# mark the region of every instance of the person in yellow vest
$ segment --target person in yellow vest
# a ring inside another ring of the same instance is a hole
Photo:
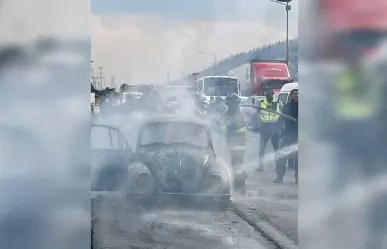
[[[260,111],[260,119],[261,125],[259,155],[259,163],[257,171],[264,171],[264,162],[263,160],[265,155],[266,145],[270,139],[275,153],[279,150],[279,134],[280,126],[278,121],[281,116],[273,112],[275,112],[279,113],[280,111],[279,104],[276,102],[274,102],[274,93],[270,91],[265,93],[266,99],[261,102],[260,106],[265,109],[274,110],[271,112],[263,110]]]
[[[386,130],[387,126],[385,97],[387,92],[387,65],[386,56],[387,26],[387,6],[386,1],[376,0],[365,1],[359,0],[343,6],[342,1],[332,1],[325,5],[326,0],[319,0],[316,6],[327,6],[319,14],[324,17],[317,21],[323,28],[323,39],[314,39],[318,49],[322,48],[325,61],[331,65],[339,63],[345,66],[345,70],[332,79],[330,74],[325,77],[317,76],[319,83],[318,89],[320,102],[307,107],[318,113],[318,115],[313,114],[317,120],[312,127],[313,139],[335,148],[328,153],[333,160],[321,160],[314,165],[329,167],[326,163],[332,164],[331,177],[327,182],[333,194],[354,196],[351,185],[360,186],[365,191],[356,206],[362,209],[363,218],[353,224],[362,228],[362,248],[386,249],[386,238],[387,222],[386,215],[387,203],[385,190],[375,191],[378,179],[382,181],[387,173],[386,160]],[[340,211],[340,206],[348,206],[348,198],[343,198],[339,196],[332,206]],[[323,247],[332,248],[331,244]],[[349,218],[344,215],[344,220]],[[339,213],[335,210],[331,213]]]
[[[375,148],[371,148],[379,139],[381,127],[379,127],[380,122],[377,119],[381,110],[380,89],[372,79],[376,77],[370,73],[360,57],[348,62],[347,68],[341,72],[333,83],[331,89],[334,100],[331,108],[332,114],[332,125],[326,130],[325,134],[328,139],[336,145],[339,146],[338,165],[335,169],[331,186],[333,192],[341,192],[351,180],[351,175],[358,169],[363,177],[371,176],[374,169],[371,167],[378,164],[374,160],[376,153]],[[354,169],[350,161],[356,161],[357,169]]]

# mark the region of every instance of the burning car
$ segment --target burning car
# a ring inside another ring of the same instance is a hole
[[[168,196],[174,198],[187,198],[191,200],[206,199],[208,198],[219,204],[225,205],[230,201],[231,175],[229,168],[225,165],[218,162],[214,150],[211,135],[207,125],[200,121],[193,119],[179,118],[175,115],[158,115],[146,121],[141,127],[138,136],[136,149],[133,161],[128,168],[127,195],[143,202],[152,202],[163,196]]]
[[[140,127],[138,132],[135,152],[132,151],[127,139],[123,136],[118,128],[106,125],[92,125],[92,192],[117,192],[124,193],[130,201],[152,205],[159,201],[166,200],[185,200],[193,202],[210,199],[212,203],[225,208],[230,200],[231,180],[231,173],[228,166],[217,161],[210,132],[207,124],[193,118],[180,118],[175,115],[167,114],[163,115],[156,115],[146,120]]]

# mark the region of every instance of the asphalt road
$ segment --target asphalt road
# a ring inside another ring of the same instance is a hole
[[[292,172],[288,172],[283,185],[275,185],[271,183],[275,175],[272,148],[268,145],[265,172],[255,172],[258,163],[257,158],[258,154],[259,134],[249,132],[248,150],[246,154],[244,167],[248,175],[245,190],[233,193],[232,199],[234,204],[230,208],[223,211],[217,210],[196,210],[169,208],[147,211],[130,208],[122,201],[106,199],[94,203],[92,216],[94,227],[93,246],[99,249],[116,249],[131,248],[142,249],[149,248],[162,249],[166,248],[170,249],[223,248],[258,248],[279,248],[270,240],[277,234],[259,230],[259,227],[269,226],[277,233],[297,244],[298,238],[297,216],[298,212],[298,194],[297,185],[293,184]],[[226,155],[216,152],[222,160],[227,160]]]
[[[241,248],[271,249],[277,248],[272,244],[232,211],[186,210],[172,208],[162,210],[142,211],[132,211],[125,216],[125,211],[114,208],[110,202],[108,208],[102,204],[94,214],[95,229],[94,242],[95,248],[123,249],[128,248],[144,249],[148,248],[161,249],[179,249],[216,248],[222,249]]]
[[[282,234],[283,234],[298,245],[298,185],[295,184],[294,174],[294,170],[288,170],[284,178],[284,184],[277,185],[272,183],[275,177],[275,167],[273,150],[270,143],[266,146],[265,169],[263,172],[255,172],[258,164],[259,133],[249,132],[249,137],[248,148],[245,159],[245,166],[248,176],[245,189],[242,193],[234,193],[233,200],[244,212],[248,219],[256,223],[262,221],[266,222]]]

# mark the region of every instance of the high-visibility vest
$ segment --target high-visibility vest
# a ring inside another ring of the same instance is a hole
[[[372,78],[363,77],[364,79],[362,82],[349,72],[340,75],[334,86],[334,89],[333,89],[338,96],[335,102],[335,106],[333,109],[334,114],[339,118],[350,120],[354,120],[367,119],[376,115],[378,111],[379,105],[379,94],[376,86],[369,82]]]
[[[232,117],[226,117],[228,125],[227,125],[223,125],[222,128],[226,134],[227,139],[226,148],[229,150],[246,150],[247,146],[246,145],[246,138],[248,130],[247,124],[245,122],[244,118],[242,119],[238,119],[243,117],[234,116]],[[236,129],[231,131],[230,131],[228,126],[232,124],[236,124]]]
[[[269,112],[265,110],[261,110],[261,122],[270,123],[276,122],[279,120],[280,116],[281,115],[271,112]],[[280,112],[279,104],[276,102],[269,103],[267,100],[263,100],[261,103],[261,108],[270,109],[278,113]]]

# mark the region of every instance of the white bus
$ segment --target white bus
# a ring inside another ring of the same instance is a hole
[[[230,93],[235,92],[239,97],[240,93],[240,87],[238,78],[234,77],[226,76],[207,76],[201,78],[196,81],[196,88],[199,93],[204,97],[208,99],[213,96],[215,97],[220,95],[223,99],[224,98]]]

